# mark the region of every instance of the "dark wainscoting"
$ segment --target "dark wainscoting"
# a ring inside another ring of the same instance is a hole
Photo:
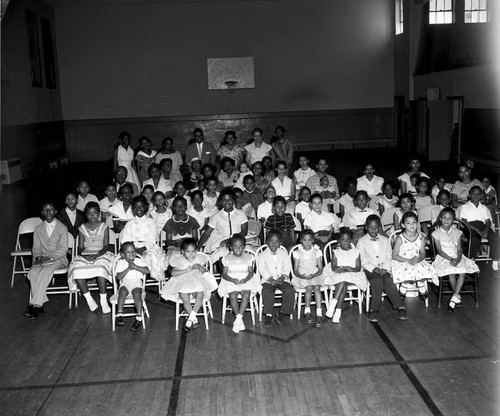
[[[64,122],[67,148],[71,161],[107,160],[111,158],[120,132],[127,131],[132,135],[132,146],[137,147],[137,139],[141,136],[147,136],[152,140],[154,148],[160,147],[162,137],[170,136],[174,139],[175,147],[183,153],[195,127],[200,127],[204,130],[206,139],[218,145],[221,141],[225,131],[230,130],[236,131],[239,143],[246,144],[254,127],[260,127],[264,132],[264,139],[268,142],[278,124],[286,127],[289,139],[301,150],[364,147],[382,147],[394,145],[393,123],[394,113],[393,108],[367,108],[342,110],[264,113],[142,118],[118,119],[70,120]]]
[[[23,174],[33,169],[41,169],[48,168],[50,163],[66,153],[66,149],[64,133],[64,125],[63,121],[56,121],[52,122],[48,122],[9,126],[2,126],[1,159],[6,160],[13,158],[20,158],[22,163]]]

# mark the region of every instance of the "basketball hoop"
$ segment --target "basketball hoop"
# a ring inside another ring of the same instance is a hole
[[[226,86],[229,93],[234,93],[236,91],[236,87],[238,83],[238,81],[234,81],[235,80],[231,81],[225,81]]]

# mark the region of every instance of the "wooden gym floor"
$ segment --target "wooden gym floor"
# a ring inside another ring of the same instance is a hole
[[[380,322],[371,324],[365,315],[358,315],[356,304],[346,304],[339,326],[328,322],[320,330],[295,319],[266,330],[259,322],[253,327],[249,315],[244,317],[248,330],[237,335],[231,332],[232,317],[227,316],[226,326],[221,324],[221,301],[213,300],[214,319],[210,321],[210,330],[206,332],[203,326],[189,333],[174,330],[175,308],[158,300],[155,290],[148,291],[147,298],[151,318],[147,320],[147,330],[134,333],[128,330],[133,320],[126,320],[126,326],[112,333],[110,315],[90,313],[82,297],[78,309],[67,310],[67,295],[52,296],[42,317],[33,321],[22,316],[28,297],[28,288],[24,278],[19,277],[14,288],[10,288],[11,259],[8,252],[13,249],[18,222],[33,213],[33,203],[38,209],[37,190],[18,185],[3,190],[0,267],[3,277],[0,281],[1,326],[0,347],[0,415],[257,415],[498,415],[499,335],[497,331],[499,303],[498,298],[500,280],[483,264],[480,279],[480,305],[477,309],[471,296],[464,297],[464,306],[453,315],[447,313],[445,305],[438,309],[435,295],[431,294],[428,308],[418,299],[407,299],[408,321],[400,322],[386,299],[383,303]]]

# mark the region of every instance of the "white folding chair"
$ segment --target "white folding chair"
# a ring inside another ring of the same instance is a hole
[[[419,291],[416,283],[408,283],[407,291],[406,293],[406,297],[418,297]],[[389,237],[391,248],[393,248],[397,237],[401,234],[403,230],[398,230],[393,233]],[[428,293],[428,284],[427,280],[424,280],[424,283],[425,289]],[[425,306],[428,307],[428,299],[429,298],[425,299]],[[398,284],[398,290],[401,285],[402,284]],[[425,261],[431,262],[427,259]]]
[[[142,318],[142,325],[144,330],[146,329],[146,325],[145,316],[150,317],[146,301],[145,283],[145,279],[142,279],[142,311],[135,311],[135,305],[133,297],[131,293],[128,294],[125,301],[124,308],[132,308],[132,311],[127,313],[123,313],[123,316],[126,317],[137,316],[138,313],[140,313]],[[109,300],[111,305],[112,313],[111,312],[112,326],[112,330],[115,331],[116,323],[116,318],[118,298],[118,287],[116,279],[116,267],[117,261],[122,257],[116,257],[113,262],[111,268],[112,272],[113,294]]]
[[[256,298],[256,293],[250,293],[249,304],[245,311],[251,312],[252,324],[255,325],[255,312],[258,311],[258,302]],[[228,305],[229,296],[222,296],[222,315],[221,320],[223,325],[225,322],[225,318],[228,311],[232,313],[232,309],[230,304]],[[250,254],[253,260],[253,264],[254,274],[256,274],[256,254],[253,250],[245,249],[244,252]],[[241,300],[241,295],[242,294],[238,293],[238,300]]]
[[[302,299],[306,292],[306,289],[299,288],[295,288],[296,295],[297,313],[297,317],[299,320],[301,316],[302,304]],[[294,265],[293,252],[298,249],[302,245],[298,244],[291,248],[289,253],[289,257],[291,265],[291,274],[294,278]],[[324,299],[319,300],[320,304],[324,303],[327,309],[329,304],[328,287],[323,285],[321,288],[322,294],[323,292]],[[311,301],[311,305],[317,305],[318,300],[316,299],[313,301]]]
[[[208,317],[211,317],[213,320],[213,313],[211,303],[211,293],[209,296],[204,298],[202,304],[202,312],[198,312],[195,316],[203,316],[205,323],[206,330],[209,330]],[[182,301],[179,296],[175,301],[176,307],[176,322],[175,326],[176,332],[179,328],[179,321],[181,317],[188,317],[189,315],[185,310],[181,311],[180,308],[182,304]],[[204,266],[208,269],[209,273],[213,274],[213,266],[209,256],[204,253],[198,253],[205,257],[205,262]],[[190,295],[190,302],[193,306],[195,302],[195,297]]]
[[[359,314],[362,314],[363,308],[364,292],[355,285],[353,284],[348,284],[347,289],[347,293],[344,301],[349,301],[351,305],[355,301],[357,302]],[[323,252],[323,256],[325,264],[325,267],[330,267],[332,256],[332,251],[338,244],[337,240],[332,240],[325,245]],[[329,297],[328,304],[332,301],[334,297],[335,285],[328,285],[329,293]],[[367,299],[367,304],[369,299],[370,291],[370,287],[368,284],[366,293]],[[368,311],[368,304],[366,307]]]
[[[54,271],[52,280],[46,291],[47,295],[64,294],[69,294],[69,303],[68,308],[71,309],[72,305],[72,297],[74,294],[75,300],[75,307],[79,306],[78,305],[78,300],[77,293],[70,290],[67,275],[69,269],[66,267]],[[70,257],[69,262],[76,256],[78,244],[70,233],[68,233],[68,252],[70,253]],[[66,275],[66,278],[64,279],[64,283],[56,284],[56,278],[63,275]]]
[[[25,236],[28,234],[33,234],[34,230],[42,221],[40,217],[33,217],[23,220],[18,228],[14,252],[13,250],[11,253],[11,257],[13,257],[13,265],[11,283],[11,287],[15,286],[14,285],[14,280],[16,275],[26,275],[30,268],[25,266],[24,259],[26,257],[32,257],[32,247],[25,247],[21,245],[21,236]],[[17,270],[17,260],[19,257],[22,270]]]
[[[276,288],[275,296],[275,300],[274,307],[281,306],[281,302],[279,301],[282,297],[282,291],[278,288]],[[262,297],[262,293],[260,291],[259,296],[259,302],[258,309],[259,321],[262,321],[263,301]],[[255,254],[255,255],[257,259],[258,254],[262,252],[268,248],[267,244],[265,244],[260,247],[257,250]],[[258,268],[257,261],[256,263],[256,272],[260,279],[261,277]],[[280,246],[280,250],[284,250],[284,252],[288,254],[287,249],[282,246]],[[293,314],[294,313],[290,314],[290,319],[293,320]]]
[[[389,208],[385,209],[381,217],[382,228],[384,232],[388,235],[390,235],[394,230],[394,213],[400,209],[397,207],[392,207],[394,208]]]

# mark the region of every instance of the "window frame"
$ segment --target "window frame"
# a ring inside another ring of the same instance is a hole
[[[451,24],[455,23],[455,9],[456,9],[454,0],[430,0],[428,4],[429,9],[428,16],[428,23],[431,25],[438,25]],[[446,6],[447,1],[450,5],[450,9],[447,9]],[[451,16],[451,21],[446,21],[448,16]],[[443,21],[439,21],[439,16],[442,16]],[[434,19],[430,18],[434,15]],[[435,4],[433,7],[433,3]]]

